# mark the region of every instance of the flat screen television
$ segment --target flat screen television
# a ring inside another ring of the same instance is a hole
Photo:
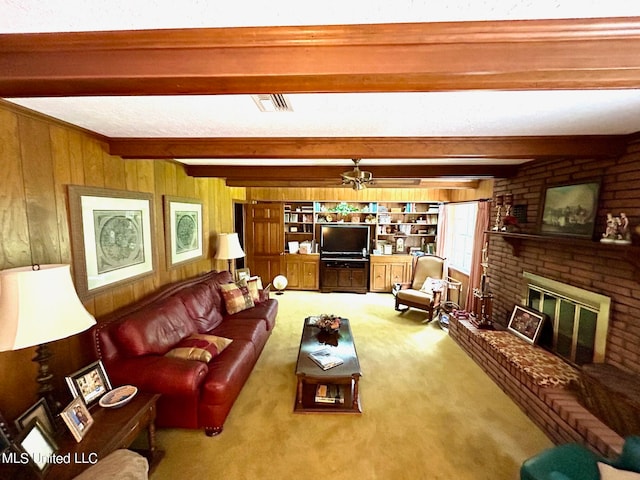
[[[320,239],[320,251],[322,255],[358,255],[362,256],[364,251],[365,256],[369,254],[370,238],[370,230],[368,226],[362,225],[322,225]]]

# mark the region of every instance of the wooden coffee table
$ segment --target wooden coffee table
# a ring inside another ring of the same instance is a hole
[[[348,319],[343,319],[339,331],[335,334],[325,333],[311,324],[308,317],[304,323],[296,367],[297,383],[297,388],[294,412],[299,413],[345,413],[358,414],[362,413],[360,402],[358,381],[362,374]],[[324,348],[328,348],[332,356],[339,357],[344,363],[327,370],[321,368],[307,355]],[[329,403],[317,402],[316,397],[318,385],[329,385],[334,389],[338,388],[342,394],[344,402]]]

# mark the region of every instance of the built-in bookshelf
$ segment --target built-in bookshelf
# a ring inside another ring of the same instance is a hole
[[[316,202],[304,202],[292,201],[284,203],[285,250],[289,252],[289,242],[310,243],[311,252],[316,251],[316,241],[319,237],[321,225],[347,223],[369,225],[371,228],[372,252],[391,254],[391,253],[406,254],[418,249],[427,253],[435,253],[437,237],[439,202],[338,202],[334,201]]]

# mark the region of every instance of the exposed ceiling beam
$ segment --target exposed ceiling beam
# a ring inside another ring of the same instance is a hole
[[[426,179],[413,179],[403,178],[401,179],[374,179],[374,182],[369,186],[377,188],[419,188],[452,190],[477,189],[480,182],[477,180],[450,180],[440,179],[436,180]],[[243,179],[244,180],[226,179],[227,186],[238,187],[261,187],[265,188],[284,187],[296,188],[323,187],[338,187],[353,188],[349,185],[343,185],[338,177],[331,179],[313,179],[271,180]]]
[[[542,20],[295,27],[268,27],[31,34],[0,34],[0,97],[112,95],[345,92],[434,91],[469,89],[528,89],[627,88],[640,86],[640,17],[627,18]]]
[[[216,177],[225,178],[229,181],[243,181],[247,182],[307,180],[320,179],[335,179],[339,182],[341,173],[348,169],[347,167],[335,166],[240,166],[234,165],[230,166],[196,165],[186,165],[185,169],[188,175],[196,177]],[[505,178],[515,175],[518,165],[475,165],[471,163],[466,165],[406,165],[392,166],[388,165],[371,167],[365,169],[372,172],[374,179],[439,178],[453,177],[460,178],[476,178],[480,177],[489,178]]]
[[[461,158],[531,159],[569,157],[595,157],[621,155],[626,149],[627,136],[532,136],[527,137],[311,137],[249,138],[115,138],[109,140],[110,153],[125,158],[161,159],[206,158],[411,158]]]

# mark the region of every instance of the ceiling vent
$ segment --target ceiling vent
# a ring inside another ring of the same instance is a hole
[[[283,112],[288,111],[292,113],[293,109],[288,99],[282,94],[259,94],[255,95],[250,95],[258,107],[262,112]]]

